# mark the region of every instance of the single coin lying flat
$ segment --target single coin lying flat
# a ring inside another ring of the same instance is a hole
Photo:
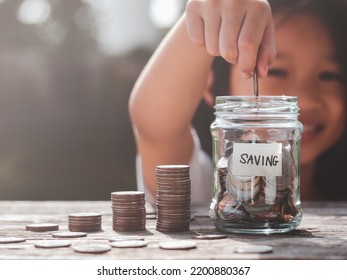
[[[64,247],[68,247],[72,244],[68,241],[62,240],[40,240],[42,241],[38,241],[34,242],[34,246],[38,248],[55,248]]]
[[[221,234],[199,234],[201,235],[196,235],[192,237],[193,239],[206,240],[210,240],[223,239],[227,238],[227,235]]]
[[[0,238],[0,244],[16,243],[25,242],[26,240],[26,239],[18,237],[4,237]]]
[[[112,247],[119,248],[138,248],[147,246],[147,242],[142,240],[128,240],[124,241],[118,241],[112,242],[110,243]]]
[[[174,250],[186,250],[196,248],[197,244],[195,241],[191,241],[187,240],[188,241],[182,240],[180,241],[169,241],[161,242],[160,241],[159,246],[161,249]]]
[[[234,251],[236,253],[245,253],[243,254],[252,253],[270,253],[273,251],[273,247],[266,245],[246,245],[248,246],[243,246],[235,248]]]
[[[52,234],[53,237],[58,238],[73,238],[86,237],[87,235],[87,233],[83,232],[72,232],[68,231],[66,232],[57,232]]]
[[[34,223],[36,224],[32,224],[26,225],[26,230],[31,231],[40,232],[51,231],[55,231],[59,230],[59,226],[58,224],[50,223]]]
[[[75,245],[72,247],[74,251],[81,253],[87,253],[96,254],[105,253],[111,250],[113,248],[109,245],[99,244],[81,244],[79,245]]]
[[[134,235],[132,236],[114,236],[108,237],[108,239],[110,242],[121,241],[130,241],[130,240],[134,241],[138,240],[136,241],[142,240],[143,242],[144,238],[143,236],[138,236]]]

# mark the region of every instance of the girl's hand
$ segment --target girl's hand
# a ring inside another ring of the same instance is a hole
[[[221,56],[227,61],[234,64],[238,64],[245,78],[250,78],[256,66],[259,78],[266,77],[269,65],[276,55],[275,38],[271,10],[270,6],[266,0],[189,0],[186,7],[186,12],[188,33],[191,40],[196,46],[204,47],[211,56]]]

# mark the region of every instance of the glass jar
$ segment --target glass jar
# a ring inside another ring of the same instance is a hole
[[[287,232],[293,230],[300,224],[302,217],[302,211],[300,199],[300,149],[303,126],[298,120],[299,109],[297,97],[281,96],[217,96],[215,110],[215,119],[211,126],[213,149],[214,179],[213,196],[210,208],[210,219],[217,229],[227,232],[265,234]]]

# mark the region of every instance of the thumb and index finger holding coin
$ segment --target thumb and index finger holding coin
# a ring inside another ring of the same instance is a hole
[[[269,66],[276,56],[275,36],[271,8],[267,1],[263,0],[191,0],[187,2],[186,13],[188,35],[195,46],[204,47],[211,56],[220,56],[230,63],[238,65],[242,73],[245,78],[252,78],[254,69],[257,69],[258,78],[266,77]]]

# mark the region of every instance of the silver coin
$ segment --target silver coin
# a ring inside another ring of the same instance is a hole
[[[247,203],[244,203],[243,206],[247,212],[253,215],[268,213],[271,211],[272,205],[267,204],[265,199],[264,196],[259,195],[255,201]]]
[[[32,224],[26,225],[26,230],[31,231],[40,232],[51,231],[55,231],[59,230],[59,226],[58,224],[50,223],[39,223],[35,224]]]
[[[188,165],[160,165],[156,166],[156,169],[159,170],[186,170],[190,168],[190,166]]]
[[[103,215],[101,213],[87,212],[82,212],[80,213],[73,213],[68,215],[69,217],[74,218],[84,219],[95,218],[99,218]]]
[[[59,238],[73,238],[86,237],[87,235],[87,233],[83,232],[73,232],[67,231],[69,232],[57,232],[52,234],[52,237]]]
[[[219,203],[217,209],[217,214],[221,219],[235,222],[240,220],[245,216],[244,209],[241,203],[236,200],[235,197],[232,196],[227,193],[225,193],[222,199]]]
[[[15,237],[4,237],[0,238],[0,244],[16,243],[25,242],[26,240],[25,238]]]
[[[144,192],[140,191],[119,191],[115,192],[112,192],[111,195],[114,196],[118,197],[119,196],[143,196],[145,195]]]
[[[156,214],[146,214],[146,219],[156,220],[155,219],[157,218]]]
[[[109,245],[101,244],[78,244],[80,245],[75,245],[71,248],[75,251],[81,253],[90,253],[92,254],[105,253],[111,250],[113,248]]]
[[[128,240],[139,241],[144,240],[144,237],[142,236],[138,236],[134,235],[132,236],[114,236],[108,237],[108,239],[110,242],[121,241],[130,241]]]
[[[243,246],[235,248],[234,251],[236,253],[242,253],[246,254],[255,253],[269,253],[273,252],[273,248],[272,246],[264,245],[246,245],[248,246]]]
[[[234,176],[229,173],[228,172],[226,184],[226,189],[230,195],[234,196],[238,201],[249,201],[253,199],[256,195],[258,192],[260,188],[260,184],[259,183],[260,177],[248,176]]]
[[[143,240],[125,240],[123,241],[115,241],[110,243],[111,246],[117,248],[139,248],[147,246],[147,242]]]
[[[221,234],[198,234],[200,235],[196,235],[192,237],[193,239],[204,240],[210,240],[223,239],[227,238],[227,235]]]
[[[232,175],[229,171],[227,178],[227,181],[230,180],[230,182],[234,188],[236,188],[240,190],[248,190],[253,188],[257,186],[260,178],[259,176],[236,176]]]
[[[160,241],[159,246],[161,249],[172,250],[186,250],[196,248],[197,244],[195,241],[183,240],[179,240],[181,241],[167,241],[161,242]]]
[[[37,241],[33,242],[34,246],[38,248],[55,248],[64,247],[68,247],[72,244],[68,241],[62,240],[40,240],[42,241]]]
[[[257,71],[255,69],[253,72],[253,93],[255,97],[258,97],[259,95],[258,77]]]

